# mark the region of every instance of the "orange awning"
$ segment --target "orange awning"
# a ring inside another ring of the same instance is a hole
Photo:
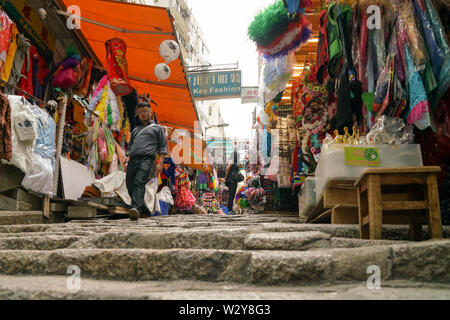
[[[206,143],[203,141],[195,138],[189,137],[183,137],[183,143],[176,143],[169,140],[169,147],[172,158],[177,165],[182,165],[196,169],[203,170],[202,161],[204,161],[208,164],[208,160],[205,155],[206,149]],[[196,148],[196,143],[199,147],[201,144],[201,148]],[[186,151],[190,155],[183,155]],[[188,161],[184,161],[185,158]]]
[[[106,67],[106,60],[105,41],[114,38],[121,38],[127,45],[127,51],[126,56],[128,64],[128,69],[132,84],[140,94],[148,93],[159,106],[151,106],[157,115],[158,120],[161,124],[179,128],[184,128],[194,132],[194,122],[198,120],[194,104],[190,93],[188,81],[180,58],[170,63],[171,75],[169,79],[159,82],[154,73],[154,66],[164,61],[159,52],[159,47],[162,41],[169,39],[177,41],[170,14],[166,8],[119,2],[99,0],[61,0],[65,6],[76,5],[80,8],[81,17],[110,26],[123,29],[138,31],[155,32],[151,34],[135,32],[123,32],[82,20],[81,25],[81,33],[87,41],[91,51],[95,54],[102,66]]]

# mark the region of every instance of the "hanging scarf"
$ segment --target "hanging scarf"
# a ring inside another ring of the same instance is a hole
[[[421,77],[417,71],[407,46],[405,46],[405,51],[407,63],[409,79],[409,86],[410,104],[409,109],[405,116],[408,123],[414,123],[419,129],[423,130],[430,126],[429,103],[427,96]]]

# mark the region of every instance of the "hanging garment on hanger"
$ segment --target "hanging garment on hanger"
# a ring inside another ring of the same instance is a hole
[[[12,23],[11,39],[8,51],[6,56],[4,65],[2,71],[1,78],[2,80],[7,82],[9,79],[13,65],[13,64],[18,46],[18,35],[19,33],[16,25]]]
[[[329,59],[329,51],[327,37],[327,31],[326,29],[328,17],[328,13],[326,10],[322,10],[319,19],[319,41],[317,51],[317,64],[316,62],[317,70],[317,80],[321,85],[326,77],[327,64]]]
[[[18,87],[22,90],[30,94],[33,94],[33,62],[34,58],[37,53],[36,47],[32,45],[29,48],[28,56],[24,63],[22,70],[21,76],[18,85]]]
[[[417,71],[412,59],[411,55],[407,46],[406,45],[405,50],[408,67],[408,71],[409,95],[410,103],[409,108],[406,113],[405,117],[408,123],[414,123],[419,129],[423,130],[430,126],[429,103],[427,96],[421,77]]]
[[[12,27],[13,23],[9,17],[0,8],[0,27],[1,25],[0,32],[0,70],[2,69],[6,61],[12,35]]]
[[[12,156],[12,138],[11,125],[12,121],[11,116],[11,108],[8,100],[6,96],[0,93],[0,159],[11,160]]]
[[[35,117],[31,109],[30,104],[23,96],[7,95],[8,100],[11,107],[11,121],[12,143],[12,159],[7,163],[15,166],[25,173],[25,174],[31,172],[33,165],[34,147],[36,138],[32,139],[33,134],[30,131],[30,127],[34,132],[34,138],[36,135],[37,128]]]
[[[368,58],[368,36],[369,30],[364,26],[367,26],[367,7],[362,5],[359,9],[360,19],[360,31],[359,44],[355,44],[359,46],[359,53],[360,57],[358,65],[358,75],[362,83],[363,91],[368,92],[368,76],[366,71]]]
[[[450,86],[450,52],[449,45],[447,41],[447,36],[445,33],[445,29],[433,4],[430,0],[425,0],[426,8],[429,18],[431,22],[437,45],[441,50],[444,55],[444,59],[441,64],[439,69],[439,73],[436,77],[437,83],[438,85],[432,96],[430,98],[431,108],[433,111],[439,101],[443,96]]]
[[[43,57],[37,53],[33,56],[33,64],[34,68],[33,73],[33,88],[34,96],[40,99],[43,99],[45,94],[45,88],[49,78],[49,69],[48,65]]]
[[[343,52],[342,45],[339,33],[338,23],[337,22],[338,17],[339,3],[331,2],[328,7],[327,37],[329,52],[328,73],[332,79],[336,79],[338,70],[339,63],[342,57]]]
[[[31,108],[36,120],[37,128],[37,135],[34,150],[32,171],[26,174],[21,185],[28,190],[35,192],[52,196],[53,194],[53,178],[56,147],[55,139],[56,131],[56,124],[46,111],[35,105],[32,105]]]
[[[26,39],[22,34],[18,34],[18,46],[14,60],[13,65],[8,83],[12,85],[17,87],[22,76],[22,71],[26,60],[30,61],[30,54],[29,56],[31,44],[28,39]],[[4,93],[15,94],[14,88],[7,86]]]
[[[444,54],[441,49],[437,44],[433,30],[433,26],[426,13],[426,9],[425,5],[422,0],[417,0],[413,2],[413,3],[417,19],[420,27],[423,33],[425,42],[427,46],[428,52],[431,58],[432,68],[435,78],[438,78],[440,70],[445,58]]]

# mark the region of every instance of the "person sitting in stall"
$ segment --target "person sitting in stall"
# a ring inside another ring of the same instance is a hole
[[[132,132],[129,146],[127,153],[126,185],[130,196],[132,200],[129,214],[130,220],[137,221],[139,216],[143,216],[149,213],[144,201],[145,190],[145,186],[149,180],[156,177],[162,172],[164,160],[167,153],[167,148],[164,128],[159,125],[154,123],[151,116],[153,111],[148,103],[139,103],[136,108],[136,112],[141,122]],[[159,154],[159,160],[157,166],[156,163],[157,154]]]

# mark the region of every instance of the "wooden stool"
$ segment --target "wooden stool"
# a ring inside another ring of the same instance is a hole
[[[437,179],[437,174],[441,172],[441,167],[434,166],[432,167],[412,167],[390,168],[372,168],[366,169],[355,183],[358,197],[358,211],[361,239],[382,239],[382,224],[383,216],[390,215],[399,216],[405,220],[405,224],[409,223],[412,239],[420,242],[422,234],[422,224],[428,224],[431,239],[443,239],[439,202]]]

